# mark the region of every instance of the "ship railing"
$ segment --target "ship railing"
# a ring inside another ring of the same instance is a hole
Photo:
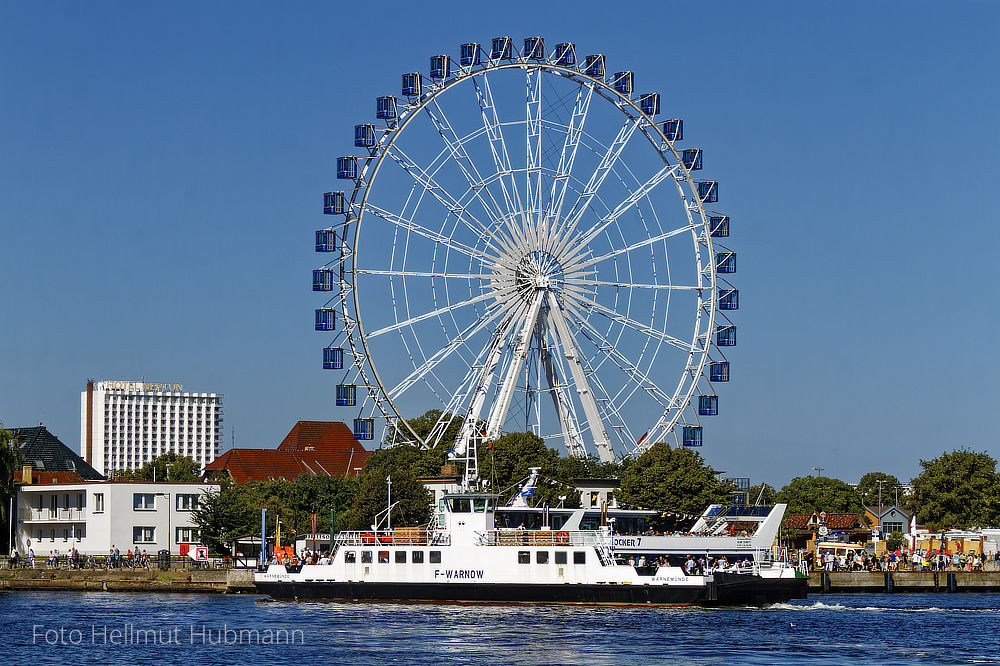
[[[450,541],[450,536],[439,530],[433,530],[422,527],[406,527],[383,530],[351,531],[340,532],[335,535],[334,542],[339,546],[358,546],[401,545],[407,546],[420,545],[447,545]]]
[[[591,530],[581,531],[500,529],[477,534],[479,545],[498,546],[512,546],[516,545],[533,546],[581,546],[608,547],[608,539],[599,532]]]

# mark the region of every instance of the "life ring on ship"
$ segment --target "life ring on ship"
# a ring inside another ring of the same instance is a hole
[[[569,544],[569,536],[568,532],[561,531],[556,533],[556,539],[557,543],[562,544]]]
[[[362,533],[362,540],[364,544],[376,544],[376,538],[373,533]]]

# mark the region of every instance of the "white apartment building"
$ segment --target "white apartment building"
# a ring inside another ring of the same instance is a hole
[[[223,413],[222,394],[183,392],[183,385],[127,381],[88,381],[86,390],[81,394],[81,453],[84,459],[104,476],[114,470],[137,469],[165,453],[172,452],[192,458],[202,467],[217,457],[223,441]]]
[[[152,555],[163,548],[180,555],[180,544],[198,544],[199,536],[191,515],[205,493],[218,490],[218,485],[203,483],[155,483],[140,481],[104,482],[56,484],[19,485],[17,493],[17,520],[15,544],[19,553],[26,555],[30,547],[37,558],[44,562],[50,551],[58,550],[62,557],[73,547],[83,554],[106,555],[116,546],[123,555],[129,550],[145,550]]]

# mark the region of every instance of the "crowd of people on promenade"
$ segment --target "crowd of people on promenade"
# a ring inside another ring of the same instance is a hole
[[[889,572],[898,571],[1000,571],[1000,551],[990,554],[941,551],[937,549],[917,549],[913,551],[904,548],[886,552],[879,555],[871,554],[864,550],[846,553],[836,553],[831,550],[821,549],[815,557],[809,553],[809,562],[821,565],[821,569],[828,572],[849,571]]]
[[[93,568],[98,564],[95,558],[82,555],[75,547],[62,554],[58,549],[50,550],[44,564],[49,568],[65,568],[70,569]],[[101,567],[114,568],[124,568],[149,567],[151,563],[147,550],[130,549],[123,555],[118,548],[112,547],[107,557],[100,563]],[[19,568],[35,568],[35,555],[33,549],[29,547],[23,557],[16,548],[12,548],[7,566],[12,569]]]

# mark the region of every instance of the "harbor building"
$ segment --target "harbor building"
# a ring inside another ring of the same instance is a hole
[[[130,470],[139,468],[163,454],[171,452],[193,459],[203,468],[217,457],[223,441],[223,394],[185,392],[182,384],[172,384],[129,381],[89,381],[81,396],[81,454],[88,464],[105,476],[113,470]]]
[[[27,554],[29,547],[43,563],[50,551],[58,551],[63,558],[73,547],[83,554],[106,555],[116,546],[123,555],[129,550],[146,550],[151,554],[167,549],[173,554],[183,554],[188,546],[199,543],[199,534],[192,515],[206,493],[218,490],[218,485],[203,483],[154,483],[146,481],[127,480],[66,483],[25,482],[17,486],[16,497],[17,515],[15,545],[18,553]]]

